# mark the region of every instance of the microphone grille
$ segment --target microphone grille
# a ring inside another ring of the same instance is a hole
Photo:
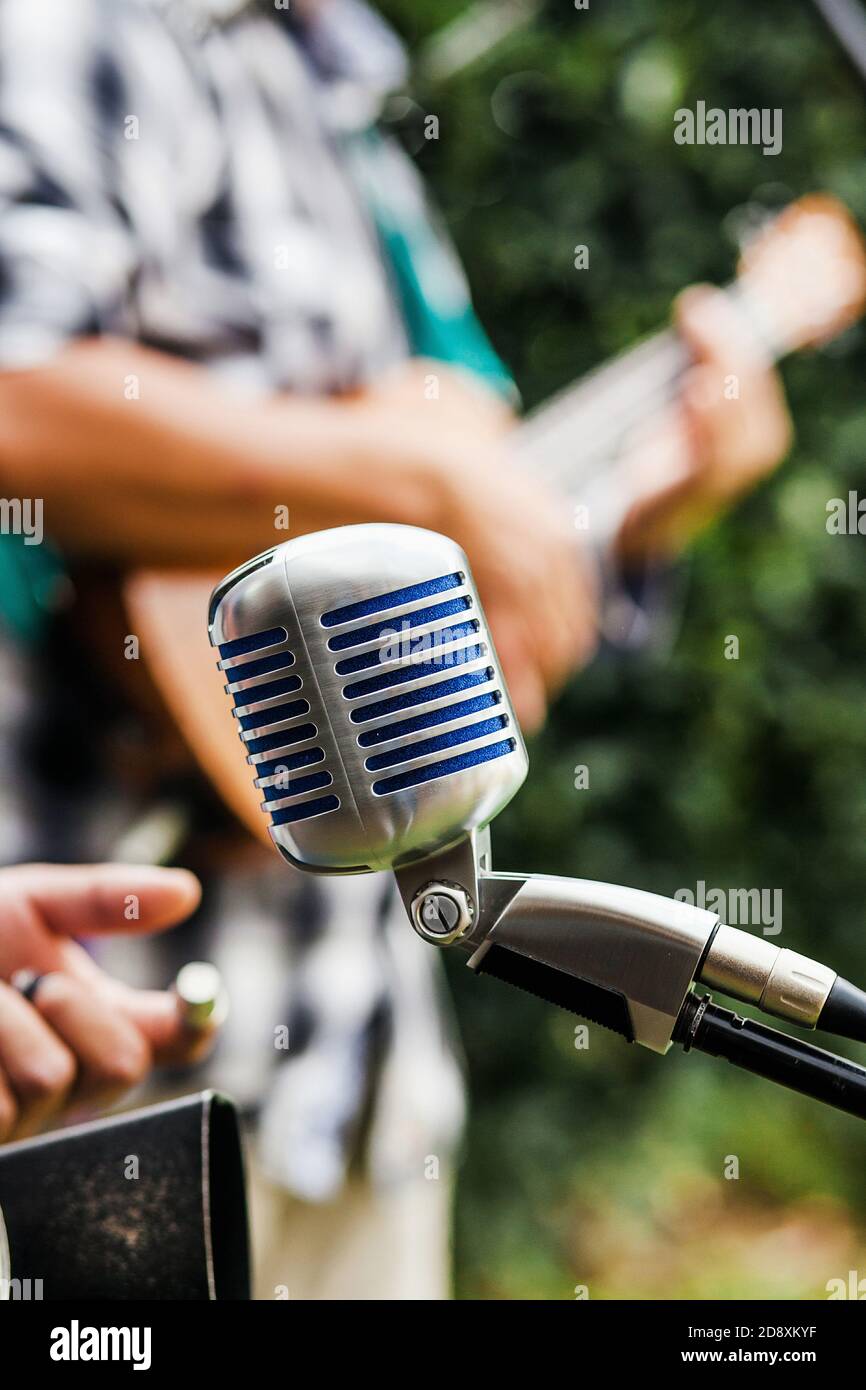
[[[503,699],[480,612],[464,572],[459,570],[322,613],[321,625],[332,633],[326,641],[357,738],[373,794],[381,797],[424,784],[511,754],[518,746]]]
[[[367,525],[319,533],[288,542],[236,571],[216,589],[211,603],[210,634],[234,704],[238,730],[271,823],[271,836],[282,854],[301,867],[331,873],[390,868],[434,852],[489,821],[508,801],[527,774],[526,756],[464,554],[454,543],[431,532],[402,526]]]
[[[218,645],[220,665],[234,703],[239,733],[265,796],[262,808],[270,814],[271,825],[277,827],[339,809],[340,799],[327,789],[333,785],[333,775],[325,765],[326,752],[317,742],[317,726],[309,718],[312,704],[303,691],[304,679],[293,669],[297,663],[285,627],[275,627]],[[272,809],[273,802],[288,803]],[[322,793],[312,799],[308,793]]]

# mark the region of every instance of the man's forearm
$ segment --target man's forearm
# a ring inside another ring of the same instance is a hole
[[[206,369],[122,340],[100,339],[73,344],[50,365],[32,371],[0,374],[0,492],[44,498],[46,531],[70,551],[141,563],[223,564],[284,538],[275,528],[275,507],[289,507],[292,533],[370,518],[413,520],[423,505],[410,476],[377,476],[376,458],[388,446],[367,414],[348,402],[291,396],[249,397],[232,389]]]

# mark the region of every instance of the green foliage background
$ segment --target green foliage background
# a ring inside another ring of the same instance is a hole
[[[820,955],[857,979],[866,976],[866,701],[866,555],[863,538],[827,535],[825,502],[863,485],[866,433],[863,332],[855,330],[833,347],[786,363],[784,376],[797,429],[795,452],[777,476],[702,540],[690,558],[681,625],[672,651],[635,661],[600,661],[573,683],[532,748],[530,781],[495,829],[496,859],[503,866],[620,881],[667,893],[696,884],[783,889],[785,944]],[[591,0],[588,13],[554,0],[540,17],[464,75],[417,97],[441,121],[440,139],[418,152],[466,261],[480,313],[530,404],[664,320],[673,294],[691,281],[729,279],[735,257],[733,210],[755,201],[771,207],[817,187],[835,192],[866,222],[866,90],[804,1]],[[570,1298],[582,1283],[594,1298],[826,1297],[826,1282],[856,1267],[866,1277],[866,1126],[700,1057],[655,1058],[593,1028],[588,1052],[574,1049],[574,1020],[496,984],[452,972],[470,1065],[473,1111],[458,1198],[458,1292],[465,1297]],[[748,147],[678,147],[673,140],[673,111],[702,99],[709,105],[783,108],[784,148],[775,158]],[[461,0],[390,0],[381,7],[415,46],[467,5]],[[572,268],[577,243],[592,248],[589,273]],[[739,635],[740,661],[723,659],[724,636]],[[590,790],[574,791],[573,769],[589,766]],[[739,1181],[724,1178],[732,1155],[739,1160]]]

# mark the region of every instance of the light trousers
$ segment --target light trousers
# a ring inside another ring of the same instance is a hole
[[[324,1204],[303,1202],[271,1182],[252,1164],[249,1184],[254,1266],[254,1298],[261,1300],[441,1300],[450,1298],[452,1182],[447,1174],[431,1180],[418,1176],[380,1192],[361,1178],[352,1178],[336,1198]]]

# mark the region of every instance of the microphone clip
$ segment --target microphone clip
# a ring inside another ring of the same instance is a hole
[[[719,1007],[694,987],[704,983],[803,1027],[820,1027],[864,1041],[866,995],[817,963],[721,923],[716,913],[641,890],[580,879],[493,872],[489,827],[469,834],[446,850],[395,869],[399,890],[414,930],[428,943],[460,947],[474,973],[491,975],[664,1055],[674,1043],[725,1058],[746,1069],[866,1119],[866,1068]]]

